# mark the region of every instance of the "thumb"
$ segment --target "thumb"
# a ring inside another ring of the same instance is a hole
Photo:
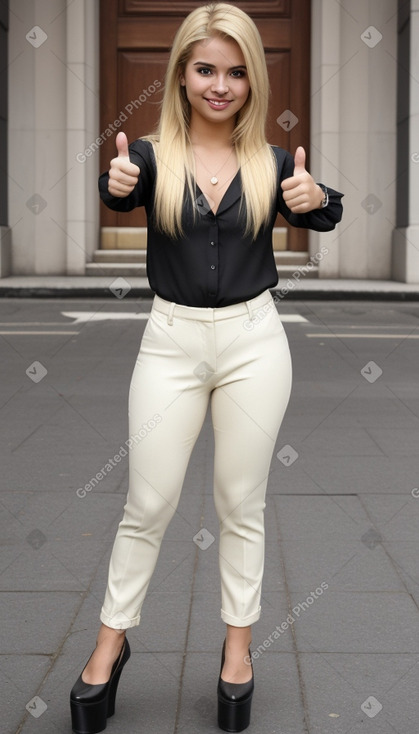
[[[295,167],[294,168],[294,175],[299,175],[305,172],[306,154],[304,149],[302,146],[298,146],[294,158]]]
[[[128,143],[127,137],[125,133],[119,132],[116,137],[116,145],[118,153],[118,157],[125,157],[129,158]]]

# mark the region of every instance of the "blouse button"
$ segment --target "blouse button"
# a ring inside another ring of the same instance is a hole
[[[214,265],[212,265],[210,266],[212,270],[215,270],[216,268],[216,266]]]
[[[215,246],[216,243],[213,241],[210,242],[211,246]]]

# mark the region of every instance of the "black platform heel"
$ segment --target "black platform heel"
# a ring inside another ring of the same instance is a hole
[[[97,734],[105,729],[107,724],[107,718],[113,715],[115,711],[115,699],[121,672],[131,653],[129,644],[127,639],[125,639],[120,655],[113,665],[110,677],[106,683],[94,685],[85,683],[82,679],[82,673],[78,678],[71,691],[70,698],[72,729],[75,734]]]
[[[224,641],[222,651],[221,665],[217,691],[218,701],[218,725],[220,729],[229,732],[240,732],[247,728],[250,722],[251,704],[254,687],[253,665],[251,660],[252,676],[251,680],[245,683],[237,684],[227,682],[222,680],[221,675],[225,659],[225,639]],[[251,661],[250,649],[249,654]]]

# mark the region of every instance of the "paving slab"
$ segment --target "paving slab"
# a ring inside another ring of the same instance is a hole
[[[73,591],[81,592],[87,589],[107,547],[100,542],[84,538],[77,542],[73,540],[64,542],[60,540],[54,541],[50,540],[35,553],[29,546],[17,552],[15,547],[10,547],[4,550],[1,555],[2,566],[0,570],[0,590],[11,591]]]
[[[418,542],[419,518],[419,498],[415,495],[419,494],[419,490],[412,496],[412,491],[409,487],[402,496],[387,495],[384,499],[377,495],[369,495],[363,498],[363,503],[367,511],[383,540],[409,542]]]
[[[13,732],[17,730],[20,722],[27,715],[26,705],[30,703],[33,698],[32,692],[37,692],[52,663],[51,657],[47,655],[13,654],[3,654],[1,660],[1,672],[2,704],[1,708],[2,714],[2,732]],[[35,707],[32,712],[37,713]]]
[[[328,584],[328,590],[334,591],[407,591],[404,581],[385,551],[376,534],[371,534],[362,540],[322,539],[305,538],[301,540],[288,540],[282,544],[288,589],[295,592],[302,592],[308,588],[316,587],[323,581]]]
[[[271,653],[267,652],[254,662],[255,690],[252,703],[251,723],[246,731],[250,734],[302,734],[306,731],[304,720],[304,713],[299,690],[298,672],[295,657],[291,652]],[[219,673],[221,649],[220,655],[205,653],[188,653],[184,676],[184,684],[179,717],[179,730],[183,734],[195,734],[199,732],[206,734],[214,734],[220,731],[217,725],[216,687]]]
[[[419,556],[419,540],[412,542],[399,542],[386,541],[384,545],[387,553],[388,553],[395,567],[407,590],[411,595],[419,609],[419,568],[417,560]]]
[[[80,605],[80,595],[76,592],[28,592],[2,592],[1,597],[1,611],[2,623],[0,633],[0,648],[4,654],[52,655],[58,649],[68,627],[69,620],[72,620]]]
[[[174,592],[149,591],[143,606],[141,618],[142,634],[147,650],[155,652],[179,652],[183,651],[187,632],[189,604],[189,596],[183,592],[172,591]]]
[[[305,693],[310,714],[310,732],[317,734],[346,734],[354,732],[409,734],[416,732],[419,715],[419,706],[417,696],[417,674],[419,662],[419,656],[412,654],[385,654],[301,653],[299,657],[302,673],[305,683]]]
[[[252,649],[260,651],[255,664],[256,691],[249,734],[416,734],[419,715],[416,692],[419,655],[418,499],[413,491],[418,485],[419,398],[417,388],[418,340],[419,306],[412,301],[380,301],[372,287],[364,300],[340,302],[318,294],[309,300],[281,299],[278,305],[291,346],[294,369],[294,385],[289,407],[276,443],[269,474],[266,508],[266,546],[261,618],[253,627]],[[82,498],[76,490],[92,478],[128,437],[127,404],[129,382],[146,320],[125,317],[150,311],[151,299],[133,294],[122,302],[99,294],[72,299],[68,288],[64,298],[17,298],[18,288],[12,299],[0,298],[0,318],[5,359],[0,361],[0,413],[5,432],[0,447],[2,467],[0,585],[4,623],[0,637],[3,682],[6,690],[5,734],[70,732],[68,694],[94,646],[114,535],[123,510],[128,483],[128,456]],[[209,409],[190,461],[177,511],[167,530],[139,626],[128,631],[133,656],[121,680],[116,715],[106,730],[112,733],[217,731],[215,692],[225,628],[220,616],[220,584],[218,562],[218,524],[213,501],[213,434]],[[49,369],[46,378],[35,384],[25,371],[37,359]],[[204,552],[192,539],[203,527],[213,534],[214,542]],[[384,372],[370,383],[361,371],[372,360]],[[288,466],[276,455],[286,446],[295,448],[299,457]],[[37,696],[41,699],[30,712],[24,707]],[[329,584],[321,595],[317,590],[322,582]],[[63,330],[65,335],[35,334]]]
[[[307,539],[332,539],[358,539],[362,534],[363,530],[369,527],[368,518],[358,498],[354,496],[313,496],[309,495],[303,498],[284,495],[276,495],[275,500],[281,539],[285,542],[289,539],[295,540],[299,538],[303,542]]]
[[[390,427],[368,427],[368,434],[379,448],[381,452],[389,457],[397,456],[398,457],[412,457],[416,459],[419,443],[419,429],[411,427],[401,427],[399,426],[396,433],[395,429]]]
[[[270,494],[286,494],[295,495],[316,494],[333,495],[337,494],[365,496],[378,494],[382,496],[395,493],[406,496],[418,485],[419,459],[378,456],[369,457],[365,456],[350,457],[340,456],[331,457],[323,456],[300,457],[289,467],[284,466],[275,456],[271,466],[270,485]],[[289,435],[284,435],[278,445],[278,449],[285,445],[293,445]]]
[[[194,592],[188,636],[188,651],[213,650],[214,640],[219,640],[221,645],[225,635],[225,626],[220,617],[221,595],[220,591],[207,592]],[[262,590],[261,605],[261,617],[253,627],[252,634],[252,649],[263,643],[268,636],[273,634],[277,627],[286,622],[289,610],[285,593],[276,593]],[[281,651],[292,652],[294,648],[291,625],[285,625],[276,638],[272,636],[274,651]]]
[[[417,428],[416,418],[411,409],[411,399],[414,395],[404,397],[405,402],[409,397],[408,405],[388,390],[385,386],[379,399],[363,394],[360,387],[345,401],[341,405],[337,405],[339,398],[345,396],[337,389],[335,397],[330,397],[330,388],[327,395],[323,395],[319,385],[319,393],[317,397],[310,395],[309,391],[305,394],[298,389],[298,395],[294,396],[292,404],[293,411],[283,425],[288,429],[305,429],[307,434],[324,420],[322,427],[328,428],[332,427],[354,429],[376,428],[378,422],[380,428],[399,429]]]
[[[294,627],[299,652],[337,652],[394,653],[419,654],[419,622],[416,604],[408,592],[343,592],[331,591],[327,589],[320,598],[309,604],[310,590],[304,600],[299,594],[291,593],[292,615],[297,617]]]
[[[123,671],[118,689],[115,716],[108,720],[106,732],[110,734],[137,734],[137,732],[148,732],[155,734],[162,732],[169,734],[173,731],[173,722],[176,716],[179,680],[182,662],[182,655],[174,653],[148,653],[144,651],[140,653],[133,652]],[[49,707],[38,720],[28,715],[21,731],[30,734],[41,731],[46,734],[53,734],[71,732],[69,703],[69,692],[75,680],[71,662],[70,650],[63,654],[61,664],[56,667],[40,693],[40,697]]]

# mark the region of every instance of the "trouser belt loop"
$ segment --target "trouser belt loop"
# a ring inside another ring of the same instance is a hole
[[[248,310],[249,320],[252,320],[253,318],[253,313],[251,303],[250,301],[246,301],[246,305]]]
[[[167,324],[169,325],[173,325],[173,319],[174,309],[176,304],[175,302],[171,302],[170,305],[167,320]]]

